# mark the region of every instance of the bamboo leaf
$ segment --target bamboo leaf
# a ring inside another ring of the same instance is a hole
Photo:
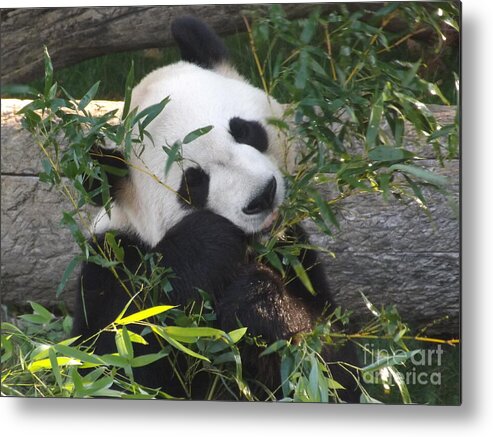
[[[380,124],[383,112],[384,94],[383,92],[374,103],[371,110],[368,126],[366,134],[366,147],[371,149],[375,147],[377,138],[380,128]]]
[[[232,342],[236,344],[238,342],[243,338],[246,333],[248,329],[247,327],[244,327],[228,332],[228,335]]]
[[[209,362],[211,361],[205,356],[199,354],[188,348],[170,336],[168,334],[163,327],[154,325],[152,325],[151,328],[153,331],[164,339],[172,346],[188,355]]]
[[[130,68],[126,78],[124,94],[125,95],[124,100],[124,106],[122,115],[122,119],[125,120],[127,117],[130,108],[131,102],[131,96],[134,83],[134,63],[133,59],[132,59]]]
[[[378,370],[385,367],[402,364],[412,357],[417,353],[421,351],[417,350],[414,350],[409,352],[403,352],[389,356],[383,357],[374,362],[367,366],[361,369],[363,373],[364,372],[370,372]]]
[[[437,186],[444,186],[448,184],[448,180],[445,176],[439,175],[426,169],[409,164],[395,164],[389,167],[390,170],[398,170],[400,171],[416,177],[416,178],[420,179]]]
[[[99,81],[95,83],[83,97],[79,102],[78,107],[79,110],[82,110],[86,108],[89,103],[93,100],[99,88],[100,82],[101,81]]]
[[[313,295],[317,294],[305,269],[301,263],[296,256],[284,252],[284,256],[288,259],[289,263],[295,272],[297,277],[298,277],[308,291]]]
[[[170,97],[168,96],[162,100],[158,103],[150,106],[146,108],[137,114],[132,123],[133,127],[139,120],[143,119],[138,128],[142,131],[162,112],[165,107],[170,101]]]
[[[61,391],[63,387],[62,379],[60,371],[60,367],[59,367],[55,352],[53,348],[49,348],[48,352],[51,365],[52,371],[55,377],[55,379],[60,389]]]
[[[60,343],[53,346],[56,351],[68,357],[72,358],[76,360],[80,363],[90,363],[99,365],[103,364],[103,363],[100,357],[96,355],[87,353],[77,348],[64,345]]]
[[[44,359],[32,362],[27,367],[29,371],[34,373],[41,370],[52,369],[52,363],[50,359]],[[57,357],[56,362],[58,366],[78,366],[81,364],[80,361],[69,357]]]
[[[206,327],[187,327],[171,326],[167,326],[163,328],[168,335],[172,337],[177,336],[184,338],[191,337],[220,337],[225,336],[224,331],[218,329]]]
[[[412,402],[407,386],[401,373],[398,371],[392,366],[391,365],[388,369],[392,376],[399,389],[404,404],[411,404]]]
[[[156,353],[139,356],[132,359],[130,363],[133,368],[136,368],[145,366],[157,361],[168,355],[168,351],[161,351],[157,353]]]
[[[198,138],[206,134],[212,130],[214,126],[210,125],[203,127],[193,131],[186,135],[184,139],[183,140],[183,144],[187,144],[192,142]]]
[[[368,157],[370,160],[382,162],[391,161],[395,161],[407,159],[411,159],[415,156],[413,153],[407,150],[390,146],[385,146],[381,145],[383,146],[378,146],[368,152]]]
[[[131,340],[126,327],[124,325],[123,328],[118,330],[115,336],[115,342],[119,355],[128,360],[132,360],[134,356],[134,352]]]
[[[125,317],[120,317],[124,314],[121,314],[114,322],[121,325],[125,325],[143,320],[168,311],[176,306],[165,305],[161,305],[146,309]]]
[[[49,91],[53,84],[53,67],[49,53],[47,48],[45,45],[44,50],[44,67],[45,73],[44,82],[45,80],[44,89],[44,95],[48,97]]]
[[[285,347],[288,343],[287,340],[282,339],[276,341],[267,347],[258,357],[262,357],[273,353],[278,351]]]
[[[82,258],[81,256],[75,256],[69,263],[65,269],[64,274],[63,272],[62,278],[56,290],[56,297],[59,297],[62,292],[64,289],[67,282],[76,266],[81,262]]]
[[[29,301],[31,302],[29,302],[35,314],[41,316],[46,322],[47,323],[53,319],[54,315],[49,311],[41,305],[35,302]]]

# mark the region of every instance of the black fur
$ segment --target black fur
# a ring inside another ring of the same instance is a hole
[[[172,34],[180,49],[181,58],[186,61],[196,64],[204,68],[211,69],[216,65],[229,59],[229,55],[225,44],[211,28],[203,22],[194,17],[189,16],[179,18],[174,21],[171,27]]]
[[[268,147],[268,138],[267,133],[263,126],[256,121],[248,121],[235,116],[230,121],[229,125],[231,134],[238,143],[250,145],[262,153],[266,151]]]
[[[268,342],[289,338],[297,333],[311,329],[326,305],[331,306],[332,302],[323,271],[317,261],[315,252],[307,249],[300,258],[318,294],[313,297],[293,273],[287,281],[289,285],[285,286],[278,275],[266,266],[249,261],[247,255],[247,239],[243,232],[227,219],[206,210],[194,211],[171,229],[156,247],[151,248],[132,235],[118,234],[116,238],[124,249],[124,265],[132,272],[136,272],[141,264],[141,253],[155,252],[162,255],[162,263],[173,270],[174,274],[170,281],[173,287],[170,297],[161,294],[162,302],[183,306],[199,297],[197,289],[206,290],[213,298],[218,316],[217,325],[222,330],[231,330],[238,327],[238,322],[247,327],[250,334],[261,337]],[[83,266],[81,277],[81,292],[78,296],[74,320],[73,334],[87,338],[112,322],[122,310],[130,298],[109,270],[93,263],[88,263]],[[259,380],[273,389],[279,385],[279,361],[272,357],[258,358],[259,350],[252,346],[245,346],[242,356],[246,376]],[[140,383],[152,387],[159,387],[175,396],[184,396],[166,360],[161,360],[149,366],[138,369],[135,375]],[[100,336],[95,352],[101,354],[115,352],[114,334]],[[194,385],[192,397],[201,399],[208,382],[199,381]],[[136,345],[136,353],[150,353],[154,350],[159,350],[159,345],[150,337],[151,346],[143,347]],[[348,388],[353,387],[354,383],[345,372],[340,372],[338,382],[346,383]],[[348,389],[342,396],[346,401],[357,402],[357,392]],[[304,231],[298,227],[292,230],[292,236],[304,238]],[[125,278],[124,270],[117,267],[117,272],[121,278]],[[327,351],[327,359],[335,360],[337,356]],[[100,236],[98,244],[103,247],[104,237]],[[137,307],[133,306],[127,312],[137,311]],[[128,287],[131,283],[124,280]]]
[[[97,146],[93,146],[90,152],[90,155],[93,160],[98,162],[101,170],[101,177],[107,179],[111,198],[116,200],[117,196],[117,192],[120,190],[128,176],[128,167],[123,155],[119,150],[113,149],[108,149]],[[89,192],[100,189],[102,182],[95,178],[87,178],[84,182],[84,187],[87,192]],[[99,206],[103,206],[103,197],[100,192],[92,197],[92,202]]]
[[[246,239],[242,231],[229,221],[208,211],[203,210],[193,212],[170,230],[160,243],[153,249],[131,234],[117,234],[116,239],[124,250],[124,264],[130,272],[144,274],[140,253],[154,252],[163,255],[162,263],[173,270],[173,276],[170,281],[173,287],[171,303],[163,293],[162,301],[183,307],[190,302],[199,298],[198,289],[211,291],[224,289],[244,260],[246,249]],[[131,298],[110,270],[93,263],[84,263],[80,280],[80,292],[77,296],[74,316],[73,335],[86,339],[105,327],[115,320]],[[160,360],[148,366],[135,369],[135,379],[144,385],[155,388],[161,387],[171,395],[179,397],[185,396],[167,360]],[[98,339],[95,350],[97,354],[103,354],[116,352],[113,333],[103,333]],[[161,347],[152,335],[147,335],[150,346],[134,345],[136,356],[159,351]],[[199,380],[194,386],[192,396],[200,400],[205,394],[202,388],[207,386]],[[117,274],[131,290],[131,281],[124,279],[128,276],[123,268],[117,267]],[[138,310],[137,306],[132,304],[128,310],[129,314]],[[104,247],[104,236],[99,236],[97,244]],[[185,372],[186,368],[182,367],[180,371]],[[148,302],[140,302],[145,306]]]
[[[204,208],[206,206],[209,190],[209,182],[210,180],[209,175],[200,168],[191,167],[184,171],[179,189],[177,194],[180,201],[186,207]]]

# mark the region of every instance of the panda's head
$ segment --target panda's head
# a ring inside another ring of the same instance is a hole
[[[282,117],[283,107],[264,92],[246,82],[229,64],[225,46],[215,33],[203,23],[191,17],[177,19],[172,26],[172,33],[180,49],[182,61],[156,70],[143,79],[132,92],[132,106],[141,110],[159,102],[168,96],[170,100],[166,107],[146,128],[151,138],[136,146],[128,163],[129,172],[126,178],[111,177],[113,203],[110,217],[103,210],[95,220],[95,231],[99,233],[111,229],[131,231],[152,246],[158,243],[169,229],[196,208],[208,209],[228,219],[249,234],[259,232],[271,225],[285,194],[284,184],[281,170],[289,166],[289,156],[284,135],[268,121]],[[168,167],[169,148],[193,131],[207,126],[213,126],[209,132],[181,146],[178,158]],[[111,154],[119,153],[106,151],[102,155],[111,160]],[[119,158],[113,163],[122,163]]]

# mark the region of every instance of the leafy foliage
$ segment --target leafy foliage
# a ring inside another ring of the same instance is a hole
[[[135,75],[132,67],[126,79],[123,113],[114,110],[95,117],[88,109],[97,95],[100,83],[94,83],[78,101],[56,82],[49,55],[45,50],[45,77],[42,91],[23,86],[21,92],[31,94],[35,99],[21,110],[24,127],[30,131],[44,155],[41,180],[57,187],[73,208],[63,212],[62,223],[70,229],[81,253],[68,265],[57,293],[61,293],[69,276],[81,261],[93,262],[111,270],[140,310],[133,314],[122,313],[113,323],[84,344],[75,346],[76,339],[68,338],[70,317],[58,318],[36,303],[32,303],[33,314],[24,315],[14,323],[2,323],[2,394],[25,396],[117,397],[132,398],[170,397],[165,390],[151,390],[135,382],[133,369],[158,360],[168,360],[189,396],[193,380],[201,371],[213,375],[207,398],[214,399],[224,395],[246,399],[276,399],[300,402],[338,402],[341,386],[320,357],[321,347],[376,338],[386,343],[387,354],[371,353],[372,360],[360,373],[378,372],[385,396],[397,391],[400,402],[409,403],[413,400],[400,371],[416,353],[405,345],[413,337],[393,306],[377,309],[363,297],[374,319],[354,334],[334,330],[336,324],[348,325],[349,315],[338,308],[310,332],[269,345],[248,335],[248,326],[228,333],[214,327],[215,313],[207,290],[201,292],[202,302],[183,308],[159,305],[161,295],[173,293],[169,280],[174,273],[161,265],[159,254],[142,254],[141,268],[133,273],[124,267],[124,250],[113,233],[107,233],[103,245],[88,245],[87,235],[95,243],[84,207],[100,195],[109,213],[110,197],[108,174],[119,170],[99,165],[88,153],[94,144],[113,144],[124,152],[125,157],[149,135],[145,128],[167,107],[168,97],[152,107],[130,109],[130,93]],[[252,52],[252,79],[276,98],[289,104],[285,119],[270,121],[287,133],[290,146],[300,149],[295,172],[286,176],[289,190],[279,218],[267,240],[254,245],[259,260],[270,263],[286,279],[291,268],[310,293],[316,293],[298,257],[307,246],[285,236],[285,229],[304,220],[312,220],[322,232],[330,234],[339,227],[333,205],[349,196],[362,193],[414,200],[420,207],[426,209],[425,187],[431,186],[446,193],[448,180],[420,165],[419,157],[430,149],[440,161],[458,156],[458,122],[441,127],[426,102],[429,97],[450,104],[437,82],[426,81],[419,73],[423,62],[401,59],[400,45],[421,28],[395,33],[386,27],[393,18],[428,26],[437,34],[438,51],[444,23],[456,30],[457,5],[453,4],[388,3],[376,10],[351,12],[344,6],[328,15],[315,8],[307,19],[287,21],[280,6],[273,6],[267,16],[254,17],[252,25],[246,20]],[[278,354],[281,360],[281,385],[273,394],[265,389],[262,396],[252,394],[257,382],[244,379],[239,349],[243,343],[263,349],[263,355]],[[181,163],[181,147],[210,131],[214,126],[198,126],[181,141],[171,145],[161,145],[169,157],[164,172]],[[102,332],[113,334],[118,354],[96,356],[92,344]],[[161,352],[135,355],[134,344],[146,345],[146,335],[154,335],[163,345]],[[414,130],[425,139],[424,146],[404,142],[407,131]],[[378,402],[360,380],[363,402]],[[176,366],[178,356],[185,357],[188,371],[182,372]],[[99,180],[98,189],[87,191],[85,182]],[[138,169],[162,184],[161,179],[144,168]],[[141,306],[148,299],[155,303],[150,307]]]

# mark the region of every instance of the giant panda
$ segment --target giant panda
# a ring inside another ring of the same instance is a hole
[[[130,158],[125,160],[121,151],[94,146],[92,155],[101,165],[128,172],[107,172],[112,201],[109,213],[103,208],[94,221],[95,244],[104,245],[105,232],[112,231],[124,251],[124,264],[131,272],[138,268],[143,253],[162,254],[162,264],[172,270],[172,293],[162,296],[162,302],[183,306],[199,298],[199,289],[211,294],[217,315],[216,326],[226,332],[244,325],[251,336],[261,338],[268,344],[312,329],[321,316],[324,308],[335,308],[323,270],[314,251],[306,249],[300,258],[317,294],[312,296],[295,275],[285,284],[277,273],[267,265],[256,263],[249,253],[249,242],[273,225],[285,196],[283,172],[289,171],[294,161],[284,135],[268,122],[270,118],[282,118],[284,108],[272,97],[250,84],[230,65],[227,49],[219,37],[204,23],[194,17],[182,17],[173,22],[171,30],[183,60],[152,72],[133,89],[131,107],[146,108],[169,96],[170,100],[166,107],[147,127],[149,134],[142,144],[135,144]],[[86,262],[82,267],[72,334],[86,340],[112,322],[128,304],[129,296],[111,270],[95,263]],[[241,350],[244,372],[272,389],[280,385],[279,360],[273,355],[258,357],[261,350],[252,344]],[[136,370],[136,379],[147,387],[161,388],[172,396],[184,397],[164,359]],[[168,155],[162,145],[172,145],[193,130],[204,126],[214,126],[210,131],[182,148],[182,160],[164,171]],[[347,387],[339,394],[345,402],[357,402],[359,397],[354,377],[334,366],[335,379]],[[115,352],[114,335],[102,334],[95,345],[95,351],[100,354]],[[354,351],[347,347],[337,354],[327,351],[326,360],[354,360]],[[296,226],[287,232],[302,242],[308,241],[302,227]],[[189,397],[200,400],[204,395],[203,382],[198,381]]]

